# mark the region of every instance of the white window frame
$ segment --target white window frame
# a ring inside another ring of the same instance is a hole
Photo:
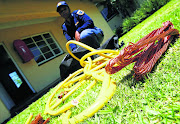
[[[39,62],[38,62],[35,60],[37,62],[38,66],[39,66],[49,61],[50,60],[51,60],[57,57],[58,56],[62,55],[63,53],[64,55],[64,51],[63,50],[59,45],[53,36],[50,32],[45,32],[41,33],[25,37],[22,38],[22,40],[29,38],[31,38],[33,42],[33,43],[26,44],[27,46],[33,44],[37,47],[36,49],[32,50],[30,48],[31,52],[38,49],[40,52],[40,56],[41,54],[44,58],[44,60],[43,60]],[[58,47],[56,48],[55,49],[57,49],[61,52],[56,54],[53,50],[55,50],[53,49],[52,49],[50,45],[52,44],[48,43],[47,39],[48,39],[50,38],[46,38],[42,35],[44,34],[46,34],[49,33],[50,37],[53,41],[52,45],[53,44],[54,44]],[[50,50],[44,53],[42,52],[40,48],[37,44],[39,42],[40,42],[43,41],[45,42],[47,46]],[[41,38],[42,36],[43,40],[41,40],[37,42],[33,39],[33,37],[38,36],[40,35],[41,35]],[[46,58],[44,54],[49,52],[52,52],[53,56],[49,58]],[[33,57],[37,57],[39,56],[35,56]]]

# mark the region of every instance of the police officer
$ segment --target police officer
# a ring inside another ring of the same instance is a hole
[[[66,20],[65,21],[62,25],[63,33],[68,41],[70,40],[74,40],[79,41],[96,49],[96,48],[100,47],[100,45],[103,40],[104,36],[103,31],[99,28],[95,27],[93,21],[84,11],[80,10],[76,10],[71,13],[71,11],[68,5],[65,1],[62,1],[57,4],[57,11],[60,15],[62,17]],[[77,46],[74,44],[70,44],[71,50],[73,51],[77,49]]]

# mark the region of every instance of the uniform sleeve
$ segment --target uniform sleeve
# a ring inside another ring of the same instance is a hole
[[[64,34],[66,39],[68,40],[66,41],[73,40],[73,37],[72,39],[70,35],[69,37],[69,35],[65,29],[64,25],[63,27],[62,25],[63,33]],[[72,51],[76,49],[77,48],[76,44],[72,44],[68,45],[70,46]]]
[[[83,25],[76,30],[80,33],[85,29],[92,28],[94,28],[94,23],[92,19],[85,13],[83,12],[85,11],[79,10],[78,10],[76,14],[76,16],[79,16],[77,17],[82,23],[83,21]]]
[[[72,38],[71,37],[67,32],[67,29],[65,25],[63,23],[62,27],[63,33],[64,34],[66,39],[67,39],[67,41],[74,39]]]

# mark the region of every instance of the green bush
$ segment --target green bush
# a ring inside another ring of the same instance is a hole
[[[123,20],[122,26],[121,28],[123,29],[118,28],[116,29],[116,33],[117,33],[121,32],[117,30],[122,30],[121,33],[121,35],[124,35],[126,33],[138,24],[144,20],[155,12],[163,6],[168,2],[171,0],[148,0],[146,1],[139,6],[141,7],[137,9],[131,16],[124,19]],[[119,33],[118,35],[120,35]]]

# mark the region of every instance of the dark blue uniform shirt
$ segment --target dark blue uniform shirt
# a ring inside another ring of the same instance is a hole
[[[65,36],[67,40],[67,41],[72,40],[76,39],[75,38],[75,31],[78,31],[80,33],[85,29],[89,29],[94,28],[94,24],[92,19],[85,13],[83,12],[85,11],[80,10],[76,10],[72,12],[71,15],[71,23],[68,23],[66,20],[62,26],[63,32],[63,33]],[[77,48],[78,47],[74,44],[70,44],[71,49],[73,50]]]

